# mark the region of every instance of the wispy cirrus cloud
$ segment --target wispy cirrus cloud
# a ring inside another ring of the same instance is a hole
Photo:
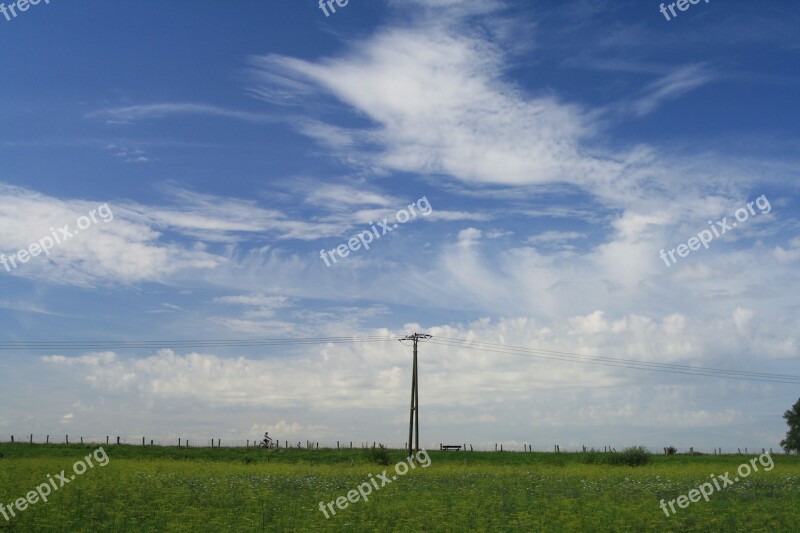
[[[44,280],[67,285],[90,286],[112,282],[127,284],[148,281],[161,281],[181,270],[214,268],[222,263],[223,259],[198,248],[162,241],[160,232],[150,225],[136,219],[122,204],[109,203],[115,219],[94,226],[54,248],[47,257],[40,256],[13,271],[12,275]],[[11,252],[24,249],[53,232],[52,228],[68,225],[75,230],[75,221],[103,202],[60,199],[23,188],[0,184],[0,250]]]
[[[106,146],[106,149],[110,151],[116,157],[120,158],[126,163],[144,163],[152,161],[146,154],[146,152],[137,148],[130,148],[111,144]]]
[[[654,111],[665,102],[679,98],[685,94],[711,82],[717,78],[716,74],[710,71],[705,64],[694,64],[678,68],[649,85],[645,90],[645,95],[631,104],[631,108],[639,117],[648,114]]]
[[[314,62],[279,56],[269,56],[258,62],[260,81],[268,87],[273,67],[292,72],[295,77],[333,94],[341,101],[370,118],[376,127],[347,137],[349,145],[358,140],[381,148],[371,157],[377,165],[395,170],[431,174],[441,173],[472,183],[515,185],[579,179],[590,171],[608,173],[614,165],[608,161],[595,158],[581,149],[580,140],[591,133],[591,119],[578,108],[551,96],[526,97],[516,88],[500,81],[504,64],[501,51],[490,43],[444,28],[425,28],[396,29],[382,33],[360,44],[358,51],[344,57]]]
[[[579,232],[569,231],[547,231],[531,236],[526,239],[526,242],[536,245],[545,244],[562,243],[568,241],[585,238],[587,236]]]
[[[190,115],[213,116],[255,123],[265,123],[277,121],[274,117],[266,114],[230,109],[208,104],[184,103],[157,103],[104,109],[93,111],[86,117],[103,119],[109,123],[117,123],[126,124],[149,119],[160,119],[176,115]]]

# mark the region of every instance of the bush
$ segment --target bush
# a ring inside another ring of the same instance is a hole
[[[367,450],[367,456],[369,460],[377,463],[383,465],[390,465],[390,460],[388,452],[381,443],[378,448],[373,447]]]
[[[640,466],[648,464],[650,460],[650,455],[647,449],[643,446],[627,447],[620,453],[611,454],[610,456],[611,460],[609,464],[623,465],[628,466]]]
[[[677,449],[673,446],[669,446],[666,450],[666,455],[671,456],[671,455],[675,455],[677,453]]]
[[[584,462],[587,464],[605,464],[617,466],[641,466],[650,463],[650,455],[647,449],[643,446],[627,447],[620,453],[615,452],[610,453],[591,451],[584,456]]]

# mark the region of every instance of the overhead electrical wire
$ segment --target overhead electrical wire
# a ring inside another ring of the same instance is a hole
[[[627,359],[585,355],[560,351],[521,347],[502,344],[474,341],[437,336],[429,341],[433,344],[450,347],[471,349],[503,354],[516,355],[567,362],[572,362],[612,367],[618,367],[648,371],[721,378],[779,383],[800,384],[800,376],[783,374],[742,371],[672,364],[650,362]]]
[[[795,375],[745,371],[662,363],[580,354],[569,352],[516,346],[446,337],[435,336],[426,340],[432,344],[450,347],[568,362],[678,374],[777,383],[800,384],[800,376]],[[360,343],[405,340],[404,336],[372,336],[279,338],[180,340],[80,341],[14,341],[0,342],[0,350],[45,350],[52,351],[118,349],[195,348],[280,346]]]
[[[0,342],[0,350],[75,350],[98,349],[151,348],[181,348],[230,347],[283,346],[298,345],[321,344],[335,344],[392,341],[403,338],[399,336],[366,336],[362,337],[317,337],[295,338],[263,338],[241,339],[189,340],[93,341],[18,341]]]

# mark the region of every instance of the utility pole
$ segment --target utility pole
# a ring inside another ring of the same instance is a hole
[[[409,432],[408,447],[408,457],[412,457],[412,450],[419,451],[419,422],[418,373],[418,341],[421,339],[430,339],[432,335],[415,333],[398,340],[401,342],[409,340],[413,342],[413,358],[411,399]]]

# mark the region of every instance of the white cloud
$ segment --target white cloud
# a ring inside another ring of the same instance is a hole
[[[705,65],[695,64],[678,68],[650,85],[646,90],[646,94],[632,104],[632,108],[637,115],[642,116],[652,112],[665,102],[679,97],[708,83],[715,80],[716,76],[709,71]]]
[[[714,437],[741,430],[748,401],[740,392],[745,389],[754,394],[769,394],[771,385],[702,378],[555,361],[546,354],[530,357],[493,352],[491,347],[474,350],[448,345],[446,339],[464,339],[590,355],[627,358],[640,361],[726,364],[732,368],[770,371],[765,359],[757,367],[748,362],[754,350],[763,350],[757,331],[752,343],[738,332],[739,312],[722,322],[699,322],[678,314],[656,318],[632,314],[610,318],[601,310],[586,315],[545,322],[523,317],[493,321],[487,318],[463,325],[428,328],[435,341],[421,345],[421,379],[426,423],[437,422],[425,432],[432,439],[498,431],[524,439],[529,430],[552,436],[567,427],[572,435],[583,427],[625,426],[634,429],[668,427],[679,434],[682,428],[717,427]],[[409,381],[409,347],[393,342],[346,345],[333,344],[305,347],[290,355],[225,357],[198,353],[179,354],[167,348],[144,358],[124,358],[110,354],[88,354],[76,357],[49,356],[42,360],[57,371],[63,381],[86,380],[94,393],[135,405],[150,401],[155,410],[164,402],[199,406],[212,417],[234,408],[248,415],[270,408],[266,419],[241,428],[249,434],[267,431],[275,438],[316,439],[342,433],[342,420],[349,419],[359,431],[371,429],[374,440],[402,433]],[[404,331],[425,330],[417,324],[407,324]],[[386,418],[399,421],[383,431]],[[337,420],[336,424],[312,422]],[[382,330],[371,334],[389,334]]]
[[[331,210],[346,208],[351,208],[355,206],[375,206],[387,208],[402,204],[400,200],[384,195],[378,192],[348,185],[334,184],[312,184],[306,195],[306,202],[327,207]]]
[[[24,189],[0,184],[0,248],[10,255],[54,234],[53,228],[61,228],[66,225],[75,236],[55,245],[48,255],[41,254],[12,270],[10,274],[64,284],[87,286],[111,281],[126,283],[145,281],[161,281],[184,269],[206,269],[218,267],[224,260],[202,250],[159,242],[161,234],[149,225],[136,220],[129,209],[110,203],[109,207],[114,215],[112,220],[98,218],[96,222],[80,233],[77,229],[78,218],[98,209],[102,202],[95,203],[83,200],[61,200]]]
[[[592,132],[591,121],[583,111],[550,95],[526,97],[514,86],[502,82],[502,53],[489,43],[448,29],[424,27],[416,29],[393,29],[361,43],[351,56],[317,63],[276,56],[264,57],[258,62],[263,83],[270,84],[273,71],[291,72],[299,79],[313,83],[333,93],[343,102],[369,117],[378,127],[368,132],[351,132],[347,137],[381,145],[384,150],[375,162],[399,171],[447,174],[466,181],[506,185],[540,183],[562,180],[572,182],[585,180],[589,173],[617,172],[617,164],[591,156],[580,148],[580,141]]]
[[[190,103],[159,103],[97,110],[89,114],[89,118],[99,118],[104,119],[109,123],[119,123],[123,124],[150,119],[159,119],[174,115],[199,115],[214,116],[257,123],[274,122],[274,118],[263,114],[244,111],[227,109],[213,105]]]
[[[790,240],[787,249],[777,245],[773,252],[774,257],[780,262],[785,264],[797,261],[800,257],[800,237],[797,237]]]
[[[458,234],[458,241],[463,244],[467,244],[476,241],[480,240],[482,236],[482,232],[475,228],[468,228],[464,230],[461,230]]]
[[[246,295],[240,295],[220,297],[215,299],[215,301],[223,303],[262,307],[283,307],[289,304],[289,299],[284,296],[261,294],[250,294]]]
[[[528,237],[525,241],[531,244],[543,244],[560,243],[567,241],[585,238],[586,236],[578,232],[551,231],[547,231]]]
[[[150,162],[151,160],[143,150],[136,148],[132,149],[115,145],[108,145],[106,148],[112,152],[114,156],[122,159],[126,163],[139,163]]]
[[[429,221],[446,221],[450,222],[455,221],[478,221],[476,222],[492,220],[490,214],[461,211],[434,210],[424,218]]]

